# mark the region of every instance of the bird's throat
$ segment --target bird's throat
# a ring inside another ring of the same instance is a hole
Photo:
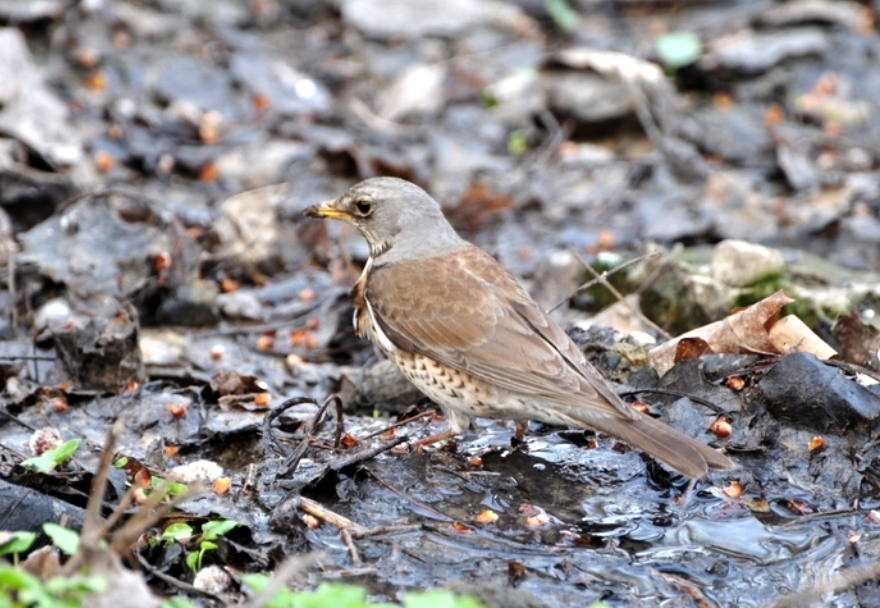
[[[391,249],[391,244],[386,242],[369,242],[370,250],[370,257],[374,259],[382,255]]]

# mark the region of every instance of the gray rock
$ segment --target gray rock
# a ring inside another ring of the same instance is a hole
[[[781,253],[777,250],[739,240],[727,239],[716,246],[711,262],[710,271],[711,277],[733,287],[743,287],[751,285],[764,278],[784,271],[784,261]]]

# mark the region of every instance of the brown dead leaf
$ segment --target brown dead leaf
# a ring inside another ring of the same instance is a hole
[[[862,322],[857,311],[853,311],[850,315],[839,317],[832,330],[834,334],[840,342],[843,357],[845,361],[876,371],[880,371],[880,334],[880,330],[873,326]]]
[[[711,347],[704,339],[697,337],[684,337],[679,339],[675,351],[674,363],[698,357],[705,354],[714,352]]]
[[[221,371],[211,376],[210,385],[213,391],[222,396],[231,395],[242,395],[263,392],[255,377],[246,375],[241,375],[234,371]]]
[[[489,192],[485,185],[475,183],[465,194],[452,213],[452,221],[458,227],[473,232],[479,230],[482,225],[496,216],[504,209],[512,206],[513,200],[508,196]]]
[[[265,401],[267,393],[247,393],[245,394],[229,394],[220,396],[217,400],[218,405],[227,410],[238,409],[250,412],[265,412],[268,406],[268,401]],[[268,399],[271,400],[271,394]]]
[[[696,357],[705,352],[724,353],[779,353],[769,339],[768,331],[776,323],[780,309],[793,301],[780,290],[774,294],[721,320],[691,331],[652,350],[649,354],[649,361],[658,374],[662,376],[677,363],[689,357],[679,358],[679,346],[683,340],[688,341],[700,340],[706,344],[709,350],[700,350],[698,342],[683,347],[682,356],[690,354]]]
[[[39,578],[44,581],[61,573],[60,555],[58,549],[52,545],[48,545],[32,551],[26,560],[19,565],[21,569]]]
[[[509,562],[508,567],[508,582],[510,585],[515,587],[527,577],[527,571],[523,564],[519,562]]]

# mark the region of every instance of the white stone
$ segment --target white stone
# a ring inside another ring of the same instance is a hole
[[[716,246],[713,255],[710,268],[711,277],[727,285],[735,287],[743,287],[751,285],[764,278],[771,275],[782,273],[785,267],[781,252],[777,250],[740,240],[729,239],[723,241]]]

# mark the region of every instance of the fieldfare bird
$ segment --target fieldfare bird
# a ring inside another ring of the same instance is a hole
[[[568,335],[541,309],[519,283],[489,255],[460,237],[446,220],[439,204],[422,189],[404,180],[384,177],[368,179],[350,188],[341,197],[305,209],[306,216],[344,220],[359,230],[369,244],[370,254],[363,272],[351,291],[355,309],[354,324],[357,334],[371,339],[418,389],[443,409],[449,423],[448,430],[418,442],[422,445],[465,432],[473,417],[539,422],[595,430],[624,440],[689,478],[702,477],[709,469],[726,470],[736,467],[730,459],[704,444],[626,404],[585,357]]]

